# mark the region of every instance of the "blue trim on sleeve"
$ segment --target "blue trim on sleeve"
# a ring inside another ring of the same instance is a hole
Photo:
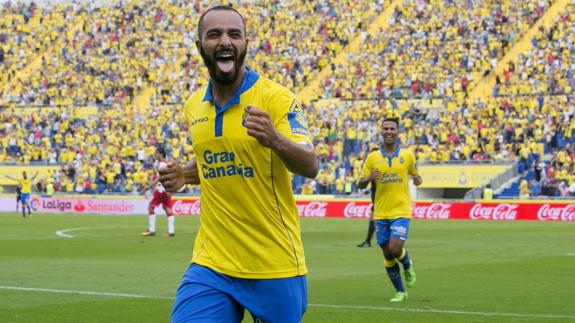
[[[383,158],[387,158],[388,162],[388,165],[391,169],[392,165],[392,161],[394,157],[395,158],[399,156],[400,150],[400,145],[398,144],[397,143],[395,151],[389,156],[385,153],[383,146],[380,150]]]
[[[223,133],[223,120],[224,112],[232,106],[240,103],[240,96],[245,92],[254,86],[259,78],[259,74],[254,71],[250,68],[246,66],[247,73],[244,77],[241,85],[234,95],[231,100],[226,103],[223,107],[219,106],[214,100],[212,94],[212,86],[211,79],[208,83],[208,86],[206,92],[202,101],[204,102],[207,101],[214,105],[216,110],[215,125],[215,137],[221,137]]]

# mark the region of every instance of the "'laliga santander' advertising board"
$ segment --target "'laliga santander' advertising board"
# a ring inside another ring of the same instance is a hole
[[[575,222],[575,204],[559,203],[476,203],[454,202],[414,202],[412,212],[412,218],[418,219],[439,220],[457,219],[462,220],[490,220],[503,221],[526,220],[555,221],[564,221]],[[366,201],[340,200],[331,200],[327,201],[296,201],[298,212],[301,217],[322,218],[368,218],[371,214],[371,203]],[[200,209],[200,201],[196,199],[180,199],[173,202],[173,210],[175,214],[186,215],[199,215]]]
[[[487,220],[504,221],[527,220],[575,222],[575,203],[554,203],[547,201],[539,203],[504,202],[496,203],[436,202],[418,201],[413,204],[412,215],[413,219],[446,220],[452,219],[463,220]],[[56,197],[32,196],[30,204],[33,210],[37,212],[71,213],[82,214],[148,214],[148,205],[149,201],[139,197],[135,198],[109,197],[105,198],[85,197]],[[368,200],[334,199],[336,200],[312,201],[296,200],[298,212],[301,217],[320,218],[368,218],[371,214],[371,204]],[[198,198],[178,198],[173,200],[172,209],[176,215],[199,215],[201,204]],[[9,197],[0,197],[0,211],[15,211],[15,197]]]

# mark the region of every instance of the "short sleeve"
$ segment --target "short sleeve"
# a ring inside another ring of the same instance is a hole
[[[369,154],[367,157],[363,167],[362,174],[361,172],[360,179],[362,179],[367,178],[370,174],[373,168],[372,158],[370,157],[373,155]]]
[[[271,114],[276,130],[293,142],[307,144],[311,146],[311,140],[309,134],[307,119],[305,115],[304,110],[301,105],[297,100],[294,94],[288,91],[284,91],[274,97],[271,102],[273,110]]]

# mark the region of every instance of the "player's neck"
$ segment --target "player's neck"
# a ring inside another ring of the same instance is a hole
[[[220,106],[224,106],[227,102],[231,100],[239,89],[247,72],[246,68],[242,67],[239,72],[239,75],[233,83],[229,85],[223,85],[211,79],[211,84],[212,96],[215,102]]]
[[[383,149],[387,156],[392,155],[395,151],[397,147],[397,143],[393,143],[395,144],[384,144]]]

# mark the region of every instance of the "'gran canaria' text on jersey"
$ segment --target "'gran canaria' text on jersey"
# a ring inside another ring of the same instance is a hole
[[[247,178],[254,178],[254,172],[253,168],[249,166],[245,166],[240,163],[236,164],[236,158],[234,152],[213,152],[210,150],[206,150],[203,154],[205,165],[202,165],[202,174],[204,179],[211,179],[221,177],[238,175]]]

